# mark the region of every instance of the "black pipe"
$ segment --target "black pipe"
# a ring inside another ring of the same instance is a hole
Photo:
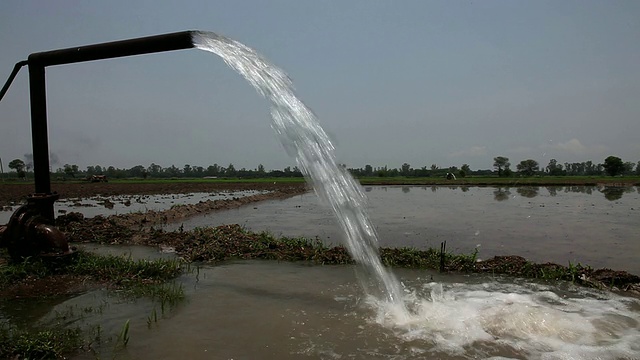
[[[46,98],[45,75],[45,67],[29,64],[30,101],[31,111],[31,122],[34,172],[35,192],[39,194],[51,194],[50,178],[49,155]]]
[[[32,131],[33,161],[34,168],[35,190],[37,194],[51,194],[46,102],[45,67],[49,66],[120,57],[194,48],[192,38],[194,31],[179,32],[127,40],[35,53],[29,55],[28,60],[30,80],[31,121]],[[53,220],[53,202],[51,202],[50,209],[46,209],[44,216]],[[13,77],[17,71],[14,67]]]
[[[5,84],[0,91],[0,101],[3,98],[14,79],[19,71],[23,66],[27,65],[28,61],[24,60],[15,64],[13,69],[10,75]]]
[[[145,54],[193,48],[192,36],[195,31],[184,31],[182,32],[172,33],[106,43],[76,47],[64,49],[35,53],[29,55],[28,59],[29,65],[48,66],[81,62]]]

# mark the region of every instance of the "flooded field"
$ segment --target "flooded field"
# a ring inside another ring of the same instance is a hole
[[[99,215],[109,216],[110,215],[150,211],[148,210],[161,211],[166,210],[176,205],[189,205],[210,200],[227,200],[261,194],[266,194],[271,191],[265,190],[241,190],[239,191],[198,193],[151,195],[130,195],[108,196],[96,196],[88,198],[75,198],[61,199],[55,202],[54,207],[56,214],[63,214],[71,212],[77,212],[81,213],[86,217],[93,217]],[[19,206],[7,206],[4,211],[0,211],[0,224],[4,224],[8,222],[13,212]]]
[[[369,201],[370,215],[380,237],[380,245],[387,247],[409,246],[418,248],[439,247],[441,241],[447,241],[447,250],[457,252],[471,252],[478,247],[480,259],[498,255],[519,255],[536,262],[554,262],[565,265],[578,262],[595,267],[606,267],[640,274],[640,242],[636,239],[640,227],[640,187],[606,188],[578,186],[520,187],[458,187],[370,186],[365,188]],[[312,192],[283,200],[273,200],[194,218],[174,225],[189,229],[205,226],[238,223],[254,231],[269,231],[276,235],[317,237],[328,243],[340,244],[342,235],[331,213]]]
[[[464,359],[498,357],[520,359],[538,359],[593,358],[606,359],[633,358],[640,353],[640,301],[604,292],[586,289],[563,283],[553,286],[510,278],[479,276],[444,275],[432,271],[396,270],[396,274],[404,285],[405,299],[411,310],[411,318],[397,319],[392,309],[363,294],[352,266],[317,266],[269,261],[241,261],[214,266],[204,266],[178,280],[185,290],[186,300],[174,307],[162,307],[147,300],[125,300],[101,290],[69,298],[44,300],[16,310],[15,303],[11,312],[0,305],[0,316],[9,317],[14,321],[28,319],[34,323],[79,325],[91,334],[99,324],[104,339],[94,344],[95,354],[82,354],[76,359],[112,358],[121,359],[253,359],[262,358],[285,359],[436,359]],[[130,324],[127,347],[117,347],[107,334],[117,334],[128,320]],[[75,314],[73,322],[67,319]]]
[[[139,359],[143,358],[234,359],[272,358],[283,359],[478,359],[631,359],[640,357],[640,300],[630,294],[589,289],[563,281],[542,281],[486,274],[443,274],[430,270],[391,269],[402,285],[402,301],[409,313],[398,311],[397,304],[385,302],[364,292],[355,265],[329,266],[273,261],[248,260],[209,264],[185,264],[185,273],[165,286],[182,292],[185,299],[169,304],[150,297],[131,297],[105,287],[35,299],[6,299],[0,302],[0,321],[15,326],[33,328],[79,328],[90,341],[90,350],[73,355],[72,359]],[[437,247],[446,239],[449,251],[469,252],[478,247],[480,259],[503,254],[519,254],[533,261],[566,263],[579,261],[594,266],[640,273],[636,259],[640,246],[635,239],[640,198],[637,188],[616,189],[615,196],[603,188],[571,187],[528,188],[365,186],[371,215],[383,246]],[[187,230],[201,226],[237,223],[253,230],[267,230],[279,235],[315,237],[337,245],[341,240],[334,218],[313,192],[284,199],[252,203],[236,209],[219,211],[166,226]],[[175,259],[177,254],[152,247],[79,244],[82,250],[137,259]],[[140,197],[145,203],[163,210],[174,205],[201,201],[211,194]],[[77,209],[95,209],[106,215],[104,206],[78,206]],[[120,197],[107,200],[118,203],[137,199]],[[77,201],[88,205],[100,200]]]

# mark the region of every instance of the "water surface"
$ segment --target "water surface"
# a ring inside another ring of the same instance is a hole
[[[579,262],[595,267],[606,267],[640,274],[640,241],[637,236],[640,226],[640,195],[637,188],[620,189],[621,197],[611,200],[603,188],[589,187],[525,187],[521,188],[465,187],[369,186],[364,188],[369,199],[368,207],[382,247],[393,247],[409,246],[419,248],[438,247],[445,240],[450,251],[468,253],[478,247],[480,259],[498,255],[519,255],[536,262],[554,262],[565,265]],[[237,223],[255,231],[269,231],[277,235],[317,237],[328,243],[340,244],[343,237],[330,212],[312,192],[284,200],[273,200],[191,219],[175,225],[189,229],[200,226],[214,226],[222,224]]]
[[[81,213],[86,217],[94,217],[100,215],[105,216],[137,212],[156,211],[162,211],[167,210],[176,205],[189,205],[207,201],[225,200],[250,196],[260,194],[268,193],[268,191],[248,190],[241,191],[233,191],[198,193],[176,194],[138,195],[96,196],[89,198],[66,198],[58,200],[54,204],[54,210],[57,215],[65,214],[71,212],[77,212]],[[8,222],[12,214],[20,205],[6,207],[6,210],[0,211],[0,224],[4,224]]]
[[[131,325],[129,346],[116,354],[116,359],[268,359],[467,359],[497,357],[525,359],[602,359],[633,358],[640,355],[640,301],[608,293],[583,289],[565,283],[555,286],[499,277],[443,275],[428,271],[401,270],[394,272],[404,285],[403,300],[409,304],[411,316],[401,322],[392,310],[364,293],[351,266],[317,266],[269,261],[246,261],[200,268],[197,280],[193,275],[181,278],[189,299],[148,326],[147,321],[153,306],[144,301],[108,304],[100,316],[109,316],[104,329],[116,330],[128,319]],[[99,295],[86,295],[70,304],[80,308],[89,303],[100,304]],[[69,304],[56,304],[55,310],[63,311]]]

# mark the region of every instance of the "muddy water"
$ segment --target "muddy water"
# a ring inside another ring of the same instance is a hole
[[[138,212],[143,212],[151,210],[158,211],[162,211],[170,209],[173,205],[190,205],[205,201],[225,200],[250,196],[260,194],[268,193],[270,191],[246,190],[243,191],[177,194],[143,195],[99,196],[89,198],[76,198],[62,199],[55,202],[54,206],[54,210],[58,215],[70,212],[77,212],[81,213],[86,217],[93,217],[99,215],[105,216]],[[0,224],[4,224],[8,222],[11,216],[18,206],[14,206],[0,212]]]
[[[105,342],[96,349],[104,358],[129,359],[420,359],[428,358],[449,359],[486,358],[496,356],[521,359],[558,358],[634,358],[640,355],[640,301],[607,293],[575,288],[568,284],[554,287],[511,279],[437,274],[432,272],[402,270],[395,273],[404,284],[405,298],[413,315],[400,323],[389,309],[382,308],[363,294],[351,266],[312,266],[288,263],[250,261],[201,268],[197,276],[191,275],[181,278],[188,298],[185,302],[161,315],[157,306],[145,301],[129,302],[105,301],[103,292],[91,293],[55,305],[52,313],[96,307],[100,310],[86,313],[85,323],[102,322],[104,334],[117,333],[126,321],[130,320],[129,345],[113,353],[114,343]],[[158,312],[158,322],[146,323],[155,306]],[[43,321],[52,321],[52,315],[43,316]],[[83,355],[78,358],[91,358],[96,355]]]
[[[371,186],[365,188],[369,201],[369,211],[380,238],[380,245],[389,247],[408,246],[420,248],[439,247],[440,242],[447,241],[448,250],[456,252],[472,252],[477,246],[480,259],[497,255],[519,255],[536,262],[581,263],[596,267],[606,267],[640,274],[640,242],[637,235],[640,228],[640,188],[550,187],[497,188],[491,187],[447,187]],[[176,225],[189,229],[196,227],[236,223],[256,231],[269,231],[277,235],[317,237],[328,243],[339,244],[343,238],[331,212],[311,193],[284,200],[275,200],[192,219]]]

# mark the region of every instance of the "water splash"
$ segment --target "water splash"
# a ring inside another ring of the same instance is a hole
[[[406,313],[402,304],[402,293],[399,283],[394,276],[385,269],[379,258],[377,235],[365,210],[366,198],[361,187],[346,170],[337,164],[332,143],[312,112],[295,94],[292,82],[285,72],[273,65],[252,49],[234,40],[209,32],[196,32],[193,36],[193,44],[199,49],[214,53],[222,58],[226,64],[243,76],[260,94],[271,102],[271,112],[274,129],[279,136],[287,152],[296,158],[298,165],[307,179],[311,182],[317,194],[331,206],[342,229],[346,235],[346,244],[351,255],[365,270],[366,278],[373,279],[376,289],[385,300]],[[363,278],[363,285],[367,290],[367,285]]]
[[[480,283],[422,283],[418,280],[406,283],[407,289],[413,289],[404,296],[412,315],[407,319],[398,319],[375,299],[369,298],[370,307],[379,311],[367,322],[380,325],[390,330],[401,343],[419,347],[423,351],[433,354],[432,358],[460,358],[467,359],[490,358],[565,359],[636,359],[640,353],[640,312],[640,300],[602,291],[571,286],[563,290],[547,285],[524,282],[519,283],[489,281]]]

